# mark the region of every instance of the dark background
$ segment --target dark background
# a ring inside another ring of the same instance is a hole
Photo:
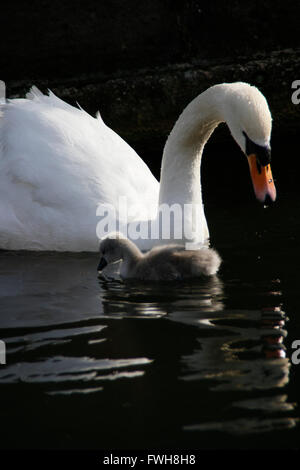
[[[0,79],[5,80],[9,98],[23,96],[33,83],[45,91],[50,88],[60,97],[73,104],[77,102],[92,115],[99,109],[105,121],[134,147],[158,177],[164,142],[180,112],[196,96],[208,87],[217,83],[242,80],[258,86],[268,100],[273,117],[272,150],[272,166],[278,192],[278,201],[268,211],[255,207],[246,160],[224,125],[217,129],[207,145],[202,166],[202,176],[205,207],[211,203],[213,210],[207,210],[211,239],[222,255],[226,307],[229,320],[218,323],[226,336],[233,327],[232,350],[243,369],[243,359],[248,360],[249,386],[260,368],[256,349],[261,343],[261,328],[251,316],[253,311],[269,305],[283,305],[291,319],[287,344],[298,338],[299,326],[298,235],[299,193],[296,167],[299,159],[299,106],[291,104],[292,82],[300,78],[300,2],[296,0],[223,0],[99,0],[47,0],[20,2],[3,0],[0,7]],[[8,327],[5,334],[16,339],[12,346],[26,345],[13,357],[17,362],[46,361],[58,350],[62,356],[80,357],[89,337],[78,335],[79,328],[88,325],[86,315],[95,308],[96,318],[103,301],[104,315],[113,314],[110,326],[104,350],[95,345],[95,358],[154,357],[153,367],[140,384],[110,381],[99,402],[98,396],[68,397],[63,401],[54,400],[44,392],[49,385],[46,379],[41,385],[20,380],[4,391],[2,429],[5,435],[1,441],[12,448],[21,447],[111,446],[123,439],[129,448],[143,444],[152,433],[154,443],[158,443],[163,432],[164,442],[182,443],[182,424],[210,418],[220,419],[219,410],[225,410],[225,420],[231,416],[231,399],[258,398],[258,406],[265,402],[269,417],[281,418],[281,410],[275,411],[269,405],[277,392],[272,374],[266,376],[261,388],[243,392],[243,387],[233,396],[227,387],[216,403],[214,394],[202,379],[195,381],[178,381],[179,371],[190,363],[193,371],[197,350],[209,341],[209,330],[199,328],[199,312],[195,310],[197,329],[184,321],[185,313],[193,320],[193,303],[208,297],[200,291],[188,291],[188,303],[184,305],[187,290],[148,292],[107,289],[99,296],[99,286],[93,287],[95,268],[91,258],[50,256],[46,252],[39,259],[18,253],[9,253],[1,266],[3,288],[18,294],[2,297],[2,313],[7,312]],[[296,434],[281,433],[280,426],[266,438],[266,433],[236,436],[217,434],[215,442],[210,433],[204,438],[186,436],[184,442],[195,442],[195,447],[239,445],[276,448],[296,446]],[[44,344],[30,339],[31,333],[50,333],[53,324],[59,334],[72,317],[76,340],[58,347],[52,339]],[[144,302],[149,306],[163,305],[171,314],[171,321],[143,322],[132,317],[135,308],[139,311]],[[288,388],[279,388],[293,402],[298,400],[299,380],[294,367]],[[246,411],[246,418],[263,417],[264,407]],[[19,282],[24,282],[28,290],[18,295]],[[199,371],[207,371],[210,365],[199,361]],[[113,317],[119,313],[124,316],[121,327]],[[220,344],[218,334],[213,330],[212,344]],[[60,289],[60,280],[64,278],[67,288]],[[230,308],[239,315],[231,320]],[[49,389],[54,391],[58,385],[54,380]],[[181,403],[187,403],[187,416]],[[95,297],[100,306],[92,307]],[[231,417],[239,417],[238,409]]]
[[[70,1],[48,0],[36,0],[29,2],[1,2],[1,28],[5,39],[0,46],[2,69],[6,79],[74,77],[74,75],[84,73],[98,73],[109,74],[129,69],[133,71],[145,67],[163,66],[170,64],[198,59],[224,59],[224,57],[235,59],[238,54],[247,55],[300,46],[299,29],[300,3],[294,0],[243,0],[211,1],[191,0],[74,0]]]
[[[274,120],[272,143],[273,149],[273,171],[281,173],[279,185],[294,183],[294,173],[286,163],[298,147],[299,107],[291,104],[292,82],[300,78],[300,36],[299,32],[300,2],[288,0],[243,1],[159,0],[75,0],[71,1],[37,0],[29,2],[1,2],[1,39],[0,43],[1,79],[7,83],[7,97],[22,97],[33,83],[45,91],[50,88],[59,96],[72,104],[78,103],[93,115],[99,108],[106,123],[130,143],[147,162],[155,174],[159,177],[160,161],[164,142],[178,115],[191,99],[215,83],[237,81],[245,81],[257,86],[267,97]],[[222,168],[213,178],[226,177],[229,187],[236,183],[236,174],[248,171],[245,162],[236,156],[240,153],[225,127],[221,126],[207,146],[206,153],[213,156],[203,162],[203,174],[210,174],[216,163]],[[242,177],[239,192],[243,192],[246,178]],[[234,159],[229,166],[228,159],[220,157],[220,153]]]

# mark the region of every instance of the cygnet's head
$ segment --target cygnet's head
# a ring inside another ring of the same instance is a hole
[[[270,141],[272,125],[272,117],[266,99],[260,91],[255,87],[243,82],[236,82],[227,87],[223,113],[232,135],[242,150],[248,158],[249,167],[255,193],[258,200],[265,203],[276,200],[276,190],[274,184],[270,165],[271,159],[271,150]]]
[[[117,232],[112,232],[105,237],[101,240],[99,249],[100,255],[100,261],[97,270],[102,271],[107,265],[118,261],[122,259],[123,255],[123,249],[122,251],[123,244],[126,239],[121,233]]]

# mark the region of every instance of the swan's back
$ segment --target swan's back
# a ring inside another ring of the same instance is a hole
[[[34,88],[26,99],[15,99],[0,105],[0,248],[11,249],[37,249],[79,251],[97,251],[98,241],[96,234],[96,226],[99,221],[96,212],[99,203],[111,204],[116,208],[119,196],[126,196],[128,206],[140,204],[137,208],[137,217],[142,217],[145,206],[155,211],[157,206],[159,185],[148,168],[131,147],[109,128],[104,123],[99,115],[95,119],[84,111],[67,104],[50,92],[48,97]]]

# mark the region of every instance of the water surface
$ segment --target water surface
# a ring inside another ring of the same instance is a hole
[[[300,200],[282,197],[274,207],[264,210],[252,202],[248,204],[208,205],[206,209],[213,244],[223,258],[222,267],[217,277],[185,283],[105,283],[96,278],[97,254],[73,254],[0,252],[0,338],[5,341],[7,349],[7,365],[0,365],[0,375],[2,448],[129,449],[178,448],[299,448],[299,383],[300,367],[292,364],[292,342],[300,337],[298,271],[299,261],[297,216]]]

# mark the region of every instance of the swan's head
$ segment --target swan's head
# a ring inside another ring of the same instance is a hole
[[[118,261],[123,258],[123,243],[126,243],[127,239],[119,232],[114,232],[109,234],[101,240],[99,249],[100,255],[100,261],[97,270],[102,271],[107,265]]]
[[[247,155],[252,180],[255,193],[258,200],[264,203],[276,200],[276,191],[273,179],[270,165],[271,159],[271,149],[270,142],[272,123],[272,119],[268,104],[265,98],[259,90],[255,87],[245,83],[238,82],[227,85],[224,112],[224,116],[229,127],[232,135],[242,150]]]

